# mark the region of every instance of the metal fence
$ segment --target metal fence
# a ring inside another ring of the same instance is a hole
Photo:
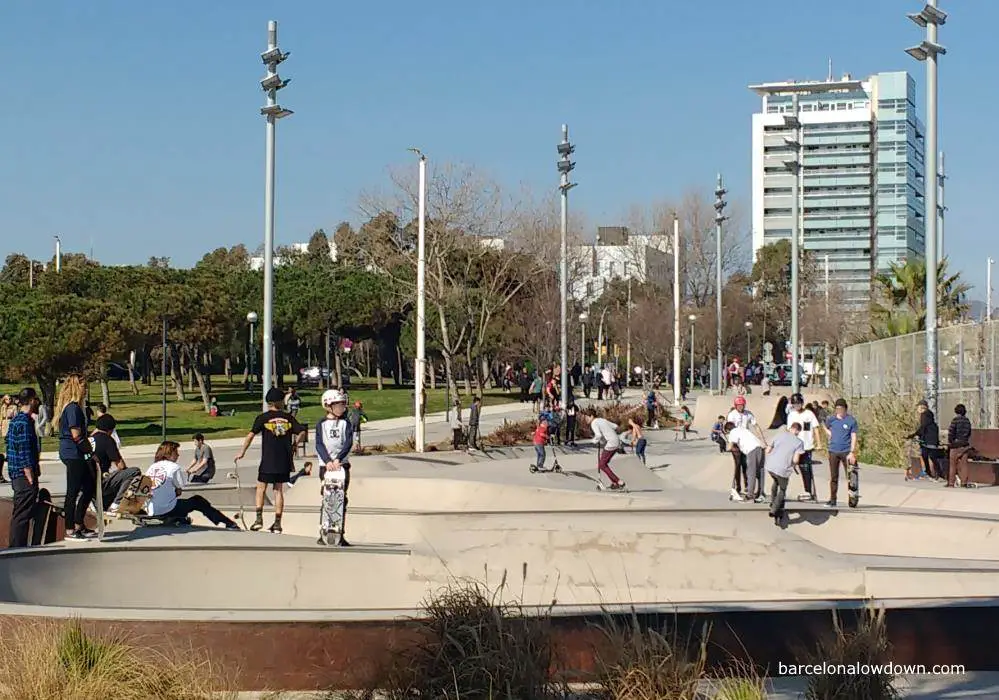
[[[969,417],[976,426],[996,428],[999,421],[999,393],[996,384],[996,362],[999,345],[999,321],[944,326],[938,330],[939,368],[938,420],[945,425],[958,402],[966,405]],[[860,398],[890,391],[921,398],[925,392],[925,331],[851,346],[844,349],[842,359],[842,381],[845,392],[850,396]]]

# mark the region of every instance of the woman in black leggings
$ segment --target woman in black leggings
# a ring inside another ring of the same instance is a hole
[[[83,406],[86,393],[86,385],[83,379],[76,375],[72,375],[61,385],[55,414],[57,418],[54,426],[59,436],[59,455],[66,468],[66,491],[64,507],[66,541],[86,540],[94,535],[84,524],[87,509],[95,494],[96,488],[96,474],[90,459],[91,447],[88,437],[88,421]]]

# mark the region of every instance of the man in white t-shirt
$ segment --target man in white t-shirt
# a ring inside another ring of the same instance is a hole
[[[610,462],[621,446],[621,441],[618,431],[618,426],[604,418],[590,418],[586,416],[583,421],[588,420],[593,437],[592,442],[598,446],[598,471],[606,475],[611,483],[611,490],[621,490],[627,485],[621,480],[610,467]]]
[[[731,423],[736,427],[748,428],[757,423],[754,414],[747,409],[745,396],[735,396],[732,408],[726,418],[726,422]],[[729,444],[733,459],[733,473],[732,490],[737,494],[741,492],[746,494],[747,476],[747,465],[745,457],[738,449],[732,450]]]
[[[794,423],[800,426],[798,437],[803,444],[803,453],[798,462],[805,492],[798,496],[798,501],[817,501],[814,481],[812,459],[812,452],[815,446],[814,431],[819,425],[818,419],[812,410],[805,408],[803,396],[798,392],[792,396],[790,402],[790,409],[787,415],[787,425],[789,429]]]
[[[764,450],[767,446],[761,435],[747,427],[737,426],[731,422],[727,422],[724,430],[728,442],[734,454],[737,450],[744,457],[746,464],[746,493],[745,500],[751,500],[761,504],[765,499],[762,494],[763,482]],[[734,501],[740,501],[744,500],[734,485],[730,493],[730,499]]]
[[[147,469],[145,474],[153,482],[150,498],[146,506],[146,515],[155,517],[182,520],[193,512],[199,512],[215,525],[225,524],[226,529],[239,529],[238,525],[211,505],[209,501],[199,494],[188,498],[179,498],[185,485],[184,472],[178,463],[180,444],[172,441],[166,441],[161,444],[157,450],[154,463]]]

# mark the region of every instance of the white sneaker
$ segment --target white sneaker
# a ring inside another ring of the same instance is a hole
[[[733,488],[734,489],[730,489],[730,500],[733,501],[741,502],[744,500],[738,490]]]
[[[754,502],[758,504],[768,502],[768,500],[765,496],[761,495],[754,499]]]

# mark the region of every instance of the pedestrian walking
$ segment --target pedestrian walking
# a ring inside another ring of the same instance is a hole
[[[958,479],[962,487],[971,486],[968,477],[968,462],[971,449],[971,438],[972,428],[970,420],[966,416],[966,407],[962,404],[958,404],[955,408],[955,414],[948,429],[949,469],[947,487],[954,487]]]
[[[57,419],[54,426],[59,438],[59,456],[66,469],[66,491],[64,505],[66,541],[71,542],[85,540],[97,534],[85,526],[85,519],[88,507],[96,493],[96,471],[90,459],[92,448],[89,438],[88,421],[84,408],[86,393],[86,382],[78,375],[71,375],[61,384],[56,409]]]
[[[479,427],[481,411],[481,397],[477,395],[473,397],[469,412],[468,429],[468,448],[476,450],[480,450],[479,439]]]
[[[576,447],[577,415],[578,417],[578,406],[571,398],[565,412],[566,418],[566,445]]]
[[[12,487],[13,501],[8,546],[12,548],[28,546],[30,526],[38,496],[40,472],[40,442],[32,415],[38,408],[39,401],[36,391],[29,387],[21,390],[17,397],[17,411],[9,421],[5,438],[7,458],[7,469]]]
[[[266,489],[271,487],[274,500],[275,520],[268,530],[281,534],[284,503],[284,484],[289,482],[294,468],[294,457],[297,446],[306,440],[306,431],[296,418],[283,409],[284,394],[279,388],[273,387],[266,393],[267,410],[257,416],[239,451],[234,460],[237,470],[239,461],[244,458],[255,437],[261,434],[261,455],[258,471],[255,498],[256,518],[250,529],[257,532],[263,528],[263,513]]]

